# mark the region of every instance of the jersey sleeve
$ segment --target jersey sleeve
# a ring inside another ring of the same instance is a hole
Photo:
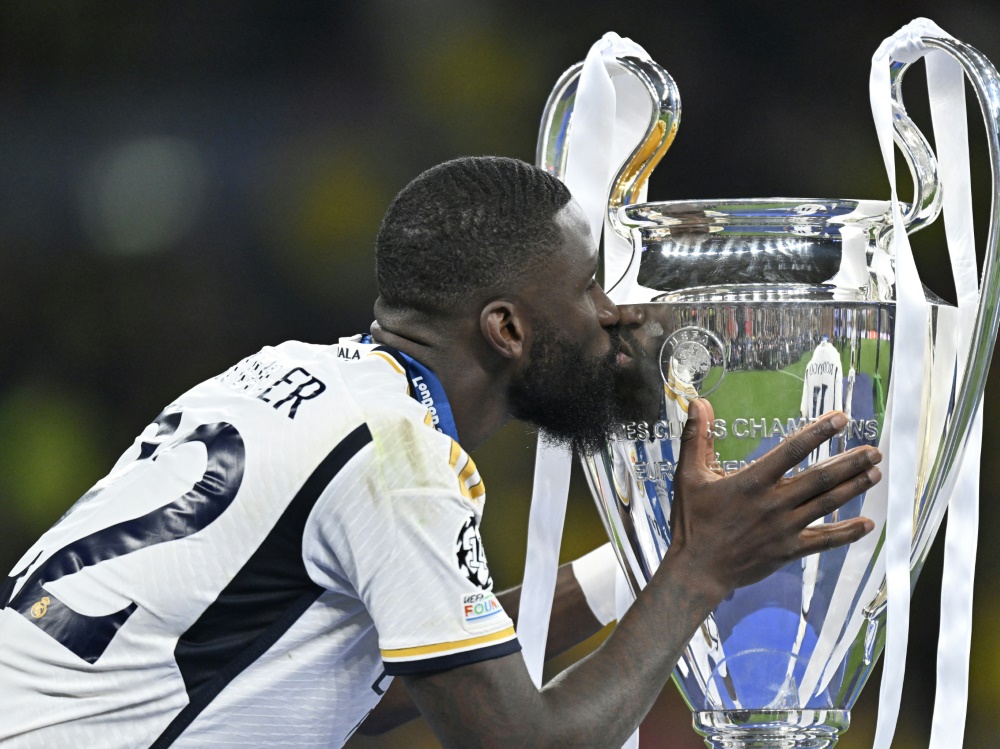
[[[376,626],[385,671],[392,676],[437,671],[516,653],[520,650],[513,624],[496,598],[479,531],[480,506],[458,489],[457,478],[453,490],[442,486],[389,488],[375,478],[387,468],[373,455],[331,484],[315,509],[307,527],[306,554],[327,578],[327,587],[342,585],[356,593]]]

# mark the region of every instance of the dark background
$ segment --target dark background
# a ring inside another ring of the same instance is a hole
[[[0,3],[0,509],[0,568],[9,569],[37,536],[108,469],[133,438],[174,396],[263,346],[291,338],[322,343],[368,328],[374,294],[371,247],[380,215],[395,192],[424,168],[459,155],[492,153],[532,160],[541,108],[558,75],[608,29],[632,38],[672,73],[681,90],[684,112],[679,137],[651,180],[650,199],[782,196],[888,198],[888,189],[871,121],[867,89],[870,57],[883,38],[917,15],[929,15],[947,30],[1000,61],[1000,8],[984,0],[941,3],[671,2],[332,2],[51,2]],[[987,391],[982,502],[984,541],[980,549],[967,746],[994,746],[1000,663],[998,548],[988,534],[997,523],[996,385]],[[497,585],[512,586],[522,578],[533,437],[513,424],[475,454],[490,489],[490,509],[483,531]],[[926,746],[932,705],[941,562],[938,542],[915,592],[907,683],[895,748]],[[700,747],[682,702],[668,686],[648,721],[643,746]],[[562,554],[567,560],[599,544],[603,531],[582,482],[576,481]],[[952,294],[940,223],[913,238],[914,249],[929,285],[946,298]],[[991,184],[979,113],[971,130],[980,244],[985,239]],[[854,713],[854,725],[839,747],[871,746],[878,684],[873,678]],[[355,738],[352,747],[433,746],[427,727],[417,724],[377,740]],[[908,104],[929,130],[921,65],[907,77]]]

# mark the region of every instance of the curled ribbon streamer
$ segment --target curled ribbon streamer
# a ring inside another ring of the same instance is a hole
[[[971,646],[973,589],[979,518],[979,480],[984,406],[980,403],[973,421],[966,450],[958,461],[957,479],[948,501],[949,522],[946,530],[935,702],[930,743],[931,749],[962,747],[968,699],[968,677]],[[972,214],[971,181],[963,71],[958,62],[942,51],[936,49],[927,58],[927,74],[933,126],[936,137],[940,177],[944,188],[945,227],[959,310],[958,376],[964,372],[972,346],[973,329],[981,291],[976,260]]]
[[[892,134],[892,120],[889,66],[897,47],[903,52],[914,42],[907,27],[881,44],[873,57],[869,84],[871,103],[879,143],[891,187],[891,208],[894,232],[892,240],[896,275],[896,318],[891,383],[888,398],[893,407],[888,426],[894,444],[887,477],[888,498],[886,536],[887,629],[877,728],[874,749],[889,749],[899,714],[909,627],[909,560],[913,527],[912,506],[916,485],[920,395],[922,382],[901,373],[901,369],[923,372],[924,366],[924,331],[926,327],[926,306],[903,222],[897,193]]]
[[[867,242],[867,234],[858,226],[843,225],[840,229],[842,244],[840,268],[833,278],[825,282],[836,287],[850,290],[856,294],[858,289],[867,285],[868,279],[868,268],[866,256]]]
[[[645,124],[649,116],[636,118],[636,100],[618,94],[612,74],[618,70],[617,56],[631,56],[649,59],[648,55],[638,44],[609,32],[591,47],[581,72],[571,117],[564,182],[587,216],[595,244],[599,241],[605,224],[610,190],[615,171],[634,146],[629,126],[637,120]],[[520,606],[518,633],[529,674],[536,686],[540,687],[546,640],[555,586],[559,552],[567,502],[572,456],[566,449],[549,445],[540,440],[537,449],[529,524],[525,573]],[[632,250],[630,245],[624,263],[620,247],[609,248],[608,243],[614,233],[610,231],[605,236],[605,279],[618,276],[628,264]],[[619,294],[610,294],[613,300],[623,301]]]
[[[959,342],[952,368],[960,376],[965,370],[980,291],[973,239],[963,73],[958,62],[940,50],[929,48],[922,37],[952,38],[928,19],[916,19],[884,42],[873,57],[870,85],[871,101],[879,142],[892,190],[893,252],[896,262],[897,314],[893,366],[922,372],[927,309],[902,220],[895,184],[889,74],[890,59],[911,63],[927,55],[928,84],[944,200],[947,241],[959,303]],[[983,410],[979,405],[964,452],[942,485],[950,506],[942,597],[937,689],[931,740],[932,749],[961,746],[966,716],[971,625],[972,587],[978,526],[978,486]],[[920,383],[914,378],[893,376],[889,400],[896,401],[888,428],[894,442],[888,477],[888,514],[886,534],[887,630],[875,749],[889,749],[898,718],[908,636],[910,591],[910,546],[913,530],[912,504],[916,493],[917,426],[919,421]]]
[[[570,479],[572,455],[568,450],[544,443],[540,437],[536,450],[535,469],[529,518],[525,571],[520,602],[517,630],[523,656],[530,676],[536,687],[541,687],[545,648],[557,573],[559,552],[564,522]]]
[[[613,75],[618,69],[617,56],[629,56],[650,59],[644,48],[610,31],[590,48],[581,73],[571,117],[564,182],[587,216],[595,243],[599,242],[607,219],[609,193],[616,170],[634,146],[630,131],[633,122],[648,122],[648,117],[637,117],[636,107],[643,104],[626,94],[619,95]],[[555,587],[559,553],[567,503],[572,456],[566,449],[549,445],[540,440],[537,447],[528,533],[525,573],[520,605],[518,634],[528,672],[537,688],[541,686],[545,647]],[[623,272],[631,258],[632,247],[623,248],[620,237],[608,228],[605,234],[605,280],[617,279]],[[619,283],[619,289],[608,293],[615,302],[624,302],[631,284]],[[638,747],[638,731],[626,742],[626,747]],[[622,577],[617,587],[625,586]]]

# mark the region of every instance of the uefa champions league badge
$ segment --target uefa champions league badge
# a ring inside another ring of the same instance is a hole
[[[726,358],[724,346],[718,337],[712,332],[698,326],[688,326],[676,330],[665,339],[660,352],[660,368],[661,376],[667,388],[677,395],[689,399],[706,396],[720,385],[726,371]]]
[[[481,537],[474,516],[470,516],[460,531],[457,541],[456,557],[459,570],[465,574],[467,579],[473,584],[484,590],[491,590],[493,582],[486,559]]]

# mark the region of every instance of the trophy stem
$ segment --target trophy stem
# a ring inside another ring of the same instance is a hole
[[[828,749],[835,746],[839,737],[849,727],[850,719],[848,710],[731,710],[727,711],[698,711],[693,714],[693,721],[696,732],[705,737],[706,746],[712,749]]]

